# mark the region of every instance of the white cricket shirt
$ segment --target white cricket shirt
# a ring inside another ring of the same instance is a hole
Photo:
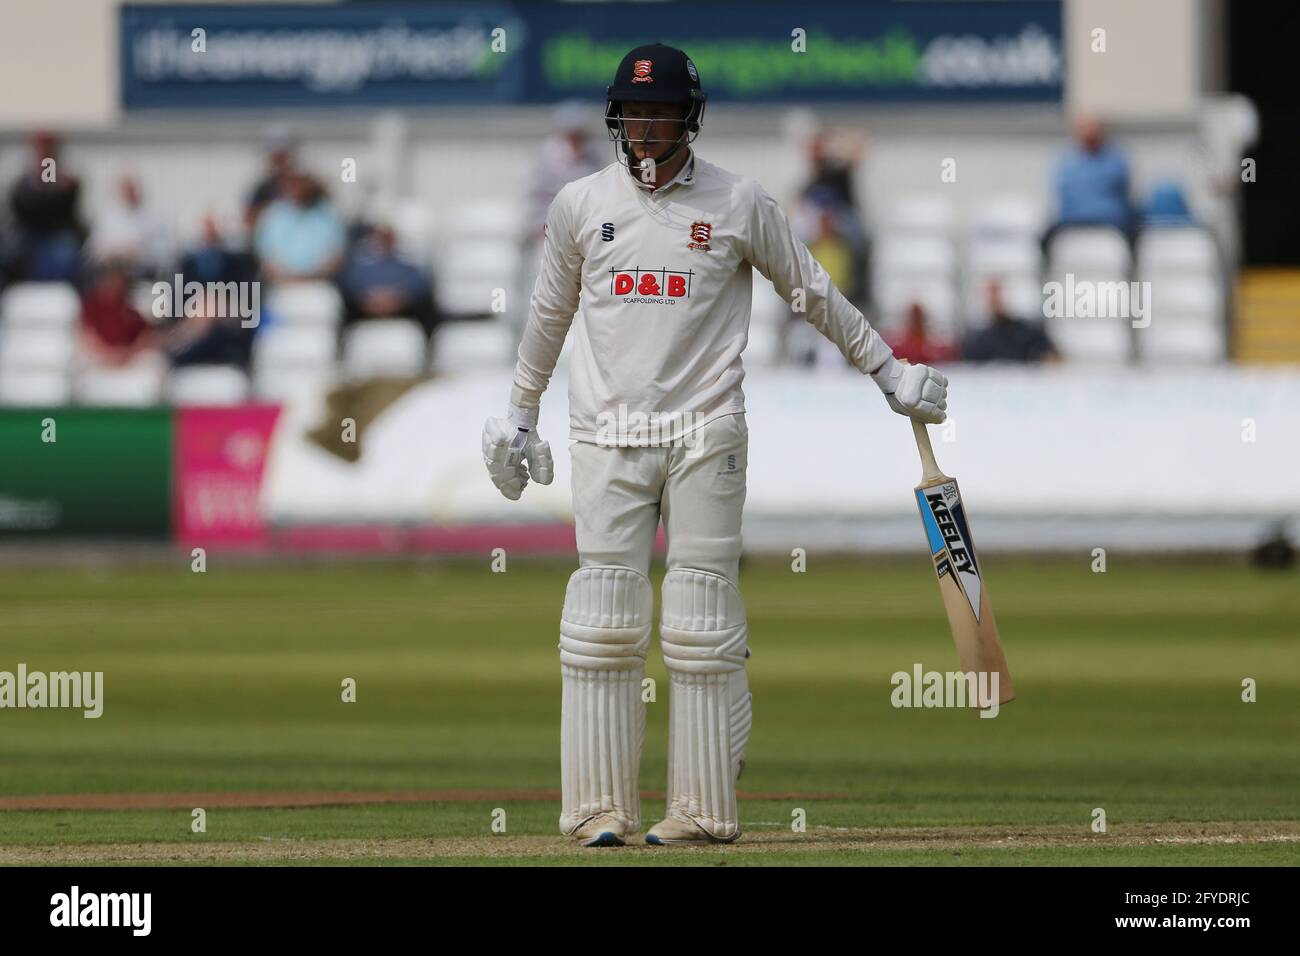
[[[787,302],[803,307],[806,320],[837,345],[849,361],[865,374],[875,371],[893,353],[860,312],[846,300],[792,230],[780,205],[756,182],[694,156],[671,182],[650,193],[618,162],[561,188],[548,210],[540,272],[532,292],[529,315],[519,349],[511,402],[524,407],[539,406],[571,324],[575,335],[570,365],[570,439],[622,445],[666,444],[717,417],[744,411],[742,353],[747,341],[752,299],[752,267],[764,274]]]

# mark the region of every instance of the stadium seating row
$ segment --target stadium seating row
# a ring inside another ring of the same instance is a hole
[[[1010,313],[1023,318],[1044,317],[1045,282],[1060,282],[1064,294],[1087,283],[1150,283],[1127,303],[1130,315],[1090,317],[1067,313],[1045,316],[1046,330],[1069,360],[1115,363],[1132,359],[1213,362],[1226,356],[1225,287],[1219,255],[1210,234],[1199,228],[1148,228],[1138,237],[1134,256],[1124,235],[1106,227],[1060,230],[1050,242],[1045,263],[1029,216],[1009,216],[968,236],[962,257],[939,205],[931,204],[896,222],[873,254],[878,307],[885,328],[897,322],[914,301],[925,306],[934,331],[953,338],[987,320],[981,308],[986,282],[998,279]],[[499,317],[442,323],[428,344],[418,324],[406,318],[372,320],[351,326],[339,336],[344,306],[331,283],[309,282],[275,287],[268,292],[253,350],[251,376],[236,369],[184,368],[169,371],[160,356],[145,356],[128,367],[93,368],[80,359],[77,327],[81,301],[67,284],[19,283],[0,296],[0,402],[8,404],[57,404],[65,402],[141,405],[159,401],[238,401],[250,396],[276,400],[325,381],[380,375],[413,375],[475,367],[509,366],[513,335]],[[458,313],[482,313],[494,289],[508,287],[516,258],[502,258],[505,225],[481,209],[464,224],[469,238],[445,265],[445,274],[462,278],[443,291],[459,304]],[[747,359],[756,366],[775,361],[787,308],[767,281],[756,276],[754,313]],[[139,289],[141,311],[148,315],[149,286]]]
[[[951,239],[942,234],[892,234],[880,242],[873,260],[878,303],[886,326],[898,321],[913,302],[923,304],[937,333],[953,338],[988,321],[984,303],[988,281],[998,279],[1008,311],[1016,317],[1044,321],[1047,332],[1067,360],[1121,363],[1136,357],[1158,361],[1216,362],[1227,356],[1224,269],[1211,234],[1197,227],[1146,228],[1137,239],[1135,256],[1124,233],[1108,227],[1077,227],[1058,231],[1050,241],[1044,262],[1038,236],[1013,232],[982,234],[970,238],[961,261]],[[1114,283],[1125,284],[1121,316],[1100,306]],[[1052,314],[1047,283],[1061,283],[1062,314]],[[1081,296],[1087,285],[1097,305],[1089,310]]]
[[[251,375],[233,366],[187,366],[171,369],[159,353],[143,353],[122,366],[88,364],[81,355],[77,321],[79,301],[71,286],[33,283],[12,286],[0,299],[0,404],[34,406],[72,403],[121,406],[145,406],[165,401],[175,404],[233,404],[254,398],[275,402],[331,382],[381,376],[411,376],[501,364],[510,349],[509,334],[501,323],[478,321],[451,322],[438,326],[430,344],[416,321],[400,317],[359,322],[339,332],[341,304],[333,287],[323,283],[281,288],[270,297],[267,326],[259,329],[253,342]]]

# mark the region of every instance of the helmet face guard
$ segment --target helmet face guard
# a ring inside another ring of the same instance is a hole
[[[683,147],[694,142],[699,133],[705,108],[705,95],[699,91],[691,90],[689,104],[681,103],[686,107],[684,116],[672,117],[635,119],[631,121],[645,123],[643,135],[638,138],[631,137],[627,128],[628,121],[623,115],[623,100],[610,97],[607,101],[605,121],[609,138],[615,145],[615,154],[619,162],[634,172],[644,168],[633,156],[632,145],[673,144],[672,148],[653,161],[658,164],[666,163]],[[680,132],[672,138],[647,138],[653,127],[672,125],[680,128]],[[632,101],[641,101],[633,96]]]

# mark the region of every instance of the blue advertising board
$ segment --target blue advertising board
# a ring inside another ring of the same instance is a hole
[[[122,98],[125,108],[257,107],[506,103],[523,98],[523,59],[517,51],[526,43],[527,28],[512,5],[454,3],[450,4],[281,5],[127,5],[121,9],[120,60]],[[492,31],[502,29],[516,51],[494,52]]]
[[[753,4],[728,1],[705,6],[695,3],[360,3],[329,5],[127,5],[121,9],[120,57],[122,100],[127,109],[219,107],[228,108],[543,103],[570,97],[599,98],[622,55],[634,45],[660,41],[684,48],[696,62],[711,100],[750,102],[883,102],[1060,101],[1064,71],[1061,5],[1057,2],[957,2]]]

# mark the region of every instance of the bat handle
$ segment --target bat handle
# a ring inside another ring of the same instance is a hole
[[[923,468],[923,482],[946,477],[940,469],[937,463],[928,433],[926,424],[916,419],[910,419]]]
[[[925,423],[913,418],[911,422],[916,442],[923,466],[923,482],[938,479],[949,479],[946,475],[939,469],[929,437]],[[899,359],[900,363],[904,365],[911,364],[908,359]]]

